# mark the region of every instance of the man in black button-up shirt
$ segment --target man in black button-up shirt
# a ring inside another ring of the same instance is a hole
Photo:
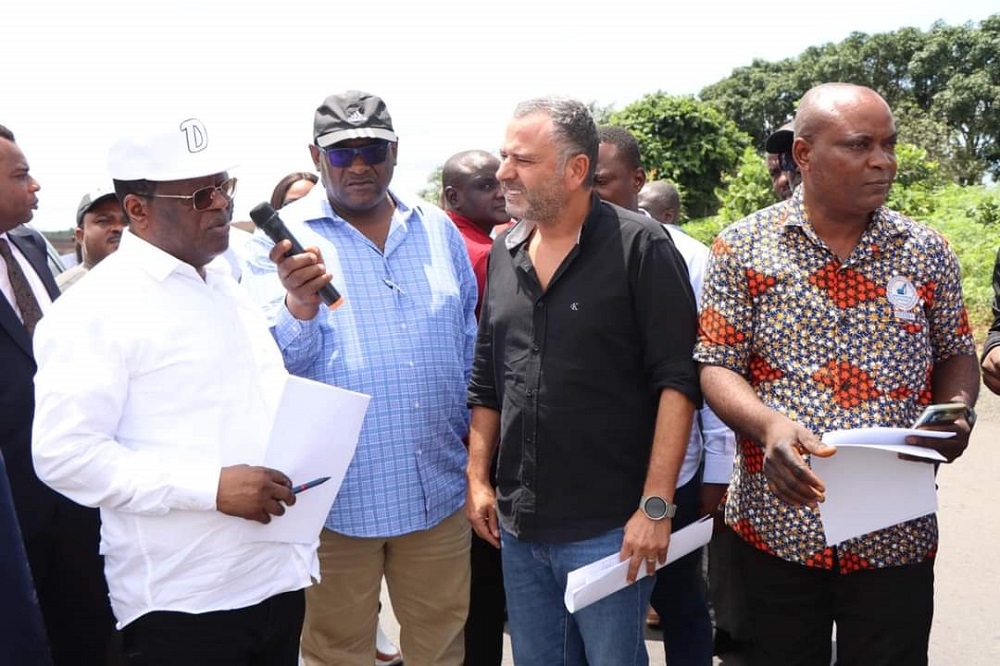
[[[472,407],[467,514],[478,535],[502,549],[514,659],[519,664],[582,663],[623,665],[648,663],[642,633],[653,578],[649,577],[568,617],[563,601],[567,572],[616,551],[630,561],[629,578],[634,579],[641,565],[651,575],[657,560],[664,561],[670,533],[671,502],[700,392],[692,353],[696,332],[695,306],[684,263],[670,239],[655,221],[600,201],[592,189],[598,146],[597,130],[585,106],[573,100],[545,99],[522,102],[508,128],[498,172],[510,214],[521,222],[498,238],[491,253],[469,398]],[[496,493],[489,482],[490,458],[500,444]]]

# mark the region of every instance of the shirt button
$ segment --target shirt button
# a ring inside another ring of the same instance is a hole
[[[528,389],[526,392],[527,397],[532,397],[534,393],[532,389]]]
[[[533,344],[531,348],[533,352],[538,352],[540,348],[539,349],[539,345],[535,344]]]
[[[403,330],[407,329],[407,325],[404,323],[400,326]]]
[[[419,408],[420,406],[420,405],[419,401],[415,401],[413,406],[415,407],[413,408]]]
[[[415,363],[412,361],[411,360],[408,364],[411,368],[415,367]]]
[[[544,307],[544,303],[542,301],[538,301],[536,304],[536,308],[541,309]]]

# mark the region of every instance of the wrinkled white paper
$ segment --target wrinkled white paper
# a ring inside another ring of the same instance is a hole
[[[620,561],[617,552],[595,562],[568,573],[564,602],[570,613],[575,612],[613,593],[625,588],[628,584],[626,580],[628,561]],[[708,543],[711,538],[713,525],[711,516],[707,516],[671,534],[665,565],[657,564],[657,570],[690,553]],[[637,575],[637,580],[647,575],[645,566],[641,566]]]
[[[838,447],[837,453],[828,458],[813,456],[811,462],[813,470],[826,486],[826,500],[819,505],[821,519],[828,546],[909,520],[936,512],[937,502],[934,461],[945,461],[944,457],[932,449],[907,445],[904,439],[910,435],[939,438],[954,437],[954,432],[892,428],[861,428],[828,432],[821,438],[824,442]],[[899,459],[900,453],[923,458],[929,462],[918,462]]]

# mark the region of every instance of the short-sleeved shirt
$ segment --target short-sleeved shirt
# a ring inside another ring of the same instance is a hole
[[[820,435],[831,430],[871,426],[908,427],[930,401],[933,365],[954,356],[976,353],[962,298],[958,260],[943,237],[935,231],[885,207],[876,210],[852,254],[843,262],[816,234],[807,216],[800,187],[793,198],[758,212],[730,226],[715,241],[704,286],[696,359],[702,363],[725,367],[745,377],[764,403]],[[726,521],[744,539],[761,550],[793,562],[832,570],[835,563],[842,573],[916,563],[934,555],[937,547],[937,524],[933,514],[826,547],[818,509],[787,504],[769,492],[763,470],[763,446],[739,433],[734,476],[726,509]]]
[[[528,241],[535,226],[524,220],[497,238],[491,252],[468,403],[501,412],[497,481],[498,514],[503,528],[524,541],[576,542],[624,525],[638,507],[649,462],[660,392],[667,387],[681,392],[700,406],[701,399],[692,352],[696,336],[696,312],[686,267],[669,236],[651,219],[600,201],[595,195],[576,244],[543,291],[528,254]]]

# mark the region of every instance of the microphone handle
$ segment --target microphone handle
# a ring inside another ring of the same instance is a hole
[[[263,224],[257,225],[276,243],[287,239],[291,244],[291,249],[282,256],[286,258],[305,251],[297,239],[290,233],[277,215],[275,215]],[[331,309],[337,308],[344,299],[331,282],[321,288],[318,293],[326,306]]]

